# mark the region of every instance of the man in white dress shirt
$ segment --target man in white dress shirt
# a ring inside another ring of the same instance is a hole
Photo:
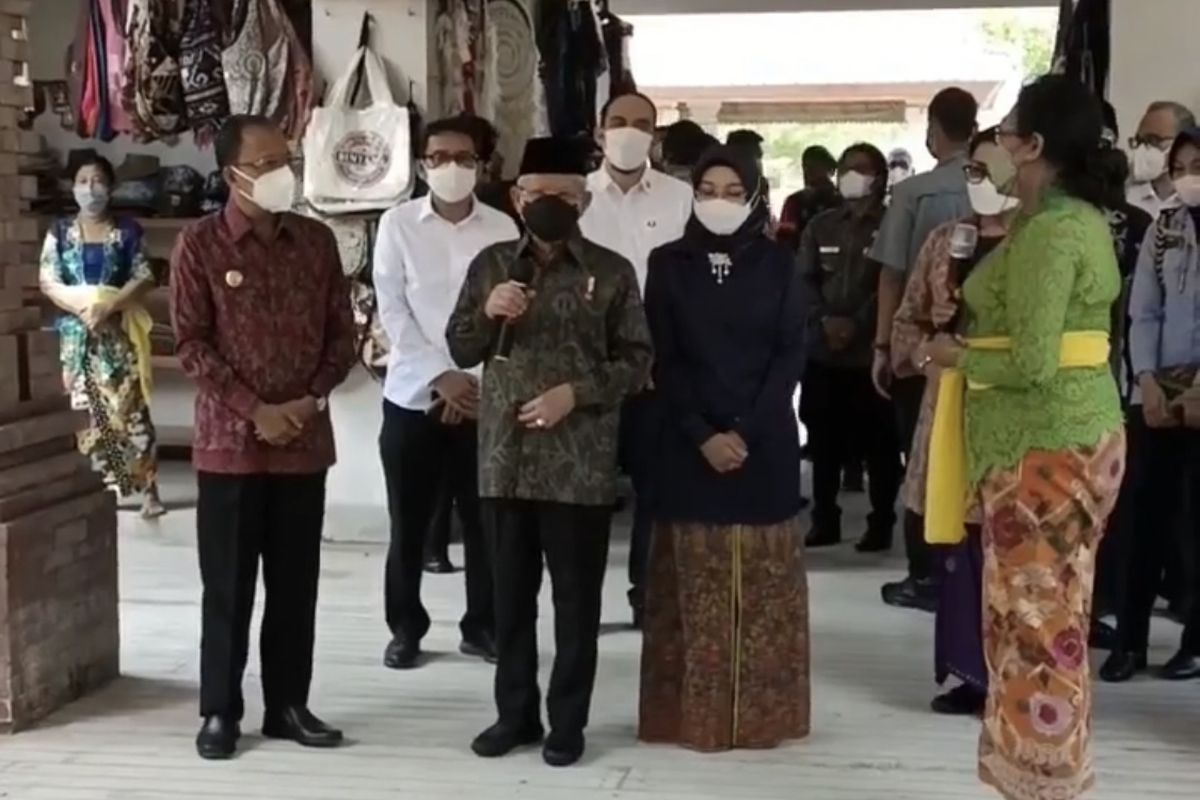
[[[1146,211],[1156,221],[1163,211],[1178,206],[1178,201],[1168,163],[1169,152],[1179,132],[1196,126],[1196,120],[1192,111],[1180,103],[1169,101],[1158,101],[1151,104],[1142,119],[1137,132],[1130,142],[1131,183],[1127,193],[1128,203]]]
[[[476,426],[479,398],[479,374],[458,370],[450,355],[444,332],[471,261],[488,245],[520,238],[510,217],[477,201],[474,192],[482,166],[476,128],[468,118],[460,117],[431,123],[425,132],[421,170],[431,192],[427,197],[401,204],[382,217],[374,261],[374,276],[380,319],[392,344],[384,392],[384,419],[379,443],[387,486],[391,533],[385,580],[386,620],[393,636],[384,654],[387,668],[408,670],[419,665],[421,641],[430,628],[430,618],[421,600],[424,540],[437,506],[439,484],[448,479],[463,525],[467,597],[466,612],[460,624],[463,654],[495,661],[491,565],[479,515]]]
[[[649,160],[658,113],[653,101],[640,93],[613,96],[603,109],[600,139],[606,157],[600,169],[588,176],[588,187],[593,200],[579,223],[584,237],[624,256],[634,265],[640,288],[644,290],[650,253],[656,248],[680,239],[692,212],[694,192],[691,185],[651,168]],[[623,467],[633,481],[636,499],[629,568],[631,588],[629,595],[635,625],[640,625],[643,578],[650,545],[653,442],[659,421],[650,392],[644,392],[627,402],[622,414],[621,445]]]

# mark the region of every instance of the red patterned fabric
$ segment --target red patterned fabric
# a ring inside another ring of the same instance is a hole
[[[349,290],[331,231],[321,223],[291,214],[283,215],[274,240],[264,243],[253,232],[249,219],[231,202],[224,212],[208,216],[182,232],[173,255],[171,276],[172,314],[178,353],[186,371],[200,386],[196,401],[193,461],[198,470],[228,474],[272,473],[279,474],[311,473],[329,468],[335,461],[332,427],[325,413],[288,446],[278,448],[257,440],[251,417],[259,403],[281,403],[309,396],[326,398],[346,376],[355,359],[354,329]]]

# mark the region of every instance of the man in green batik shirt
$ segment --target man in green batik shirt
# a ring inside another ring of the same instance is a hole
[[[453,358],[463,369],[485,363],[479,425],[480,493],[495,555],[496,641],[498,659],[495,692],[499,721],[476,739],[472,748],[481,757],[496,757],[542,740],[536,630],[543,557],[554,585],[557,651],[547,701],[551,732],[542,751],[547,764],[570,766],[581,758],[596,669],[602,586],[607,564],[610,516],[616,493],[619,408],[625,398],[647,384],[652,360],[651,342],[633,266],[624,257],[582,238],[577,223],[589,200],[583,151],[571,140],[540,139],[529,142],[513,198],[528,233],[523,240],[489,246],[473,261],[446,333]],[[506,324],[513,339],[507,359],[495,355]]]

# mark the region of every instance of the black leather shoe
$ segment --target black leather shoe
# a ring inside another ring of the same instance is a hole
[[[505,756],[519,748],[536,745],[543,740],[544,732],[539,724],[522,730],[512,728],[501,723],[497,723],[476,737],[471,746],[472,751],[481,758],[497,758]]]
[[[448,556],[431,557],[426,560],[424,567],[425,572],[432,574],[454,574],[457,570],[455,566],[450,560]]]
[[[886,552],[891,550],[893,542],[893,534],[892,530],[869,529],[855,546],[856,552],[866,554]]]
[[[952,716],[981,716],[986,708],[986,693],[967,684],[963,684],[944,694],[935,697],[931,704],[931,708],[935,713]]]
[[[226,760],[232,758],[236,751],[237,742],[240,738],[240,727],[237,723],[220,716],[212,716],[206,718],[196,739],[196,747],[198,755],[204,760]]]
[[[408,670],[417,668],[421,652],[419,642],[412,641],[404,637],[396,637],[390,642],[385,650],[384,659],[385,667],[395,670]]]
[[[1137,653],[1114,649],[1099,669],[1098,674],[1101,680],[1107,683],[1121,683],[1129,681],[1139,673],[1145,671],[1148,666],[1148,659],[1146,653]]]
[[[460,644],[459,650],[464,656],[481,659],[490,664],[496,664],[498,659],[494,643],[489,636],[480,636],[472,639],[464,639]]]
[[[546,764],[553,767],[567,767],[576,764],[583,756],[585,749],[585,739],[582,733],[561,734],[553,731],[547,739],[543,749],[543,758]]]
[[[840,529],[831,527],[823,527],[814,525],[810,530],[806,538],[806,547],[811,549],[824,548],[838,545],[842,542],[842,537]]]
[[[1162,669],[1160,674],[1163,679],[1170,681],[1187,681],[1200,678],[1200,658],[1185,651],[1180,651],[1167,662]]]
[[[924,611],[930,613],[936,613],[938,601],[938,593],[936,584],[932,580],[908,578],[902,581],[886,584],[880,589],[883,602],[890,606]]]
[[[264,719],[263,734],[267,738],[292,741],[305,747],[316,748],[333,748],[341,745],[344,738],[341,731],[329,726],[303,707],[289,707],[276,712],[268,711]]]

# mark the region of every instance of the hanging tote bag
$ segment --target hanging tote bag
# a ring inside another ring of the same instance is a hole
[[[411,194],[413,173],[409,111],[396,103],[390,91],[382,62],[371,49],[360,47],[348,69],[330,90],[325,106],[314,110],[304,138],[305,200],[320,212],[333,215],[391,208]],[[351,98],[352,86],[360,64],[364,69],[371,102],[364,108],[355,108]]]

